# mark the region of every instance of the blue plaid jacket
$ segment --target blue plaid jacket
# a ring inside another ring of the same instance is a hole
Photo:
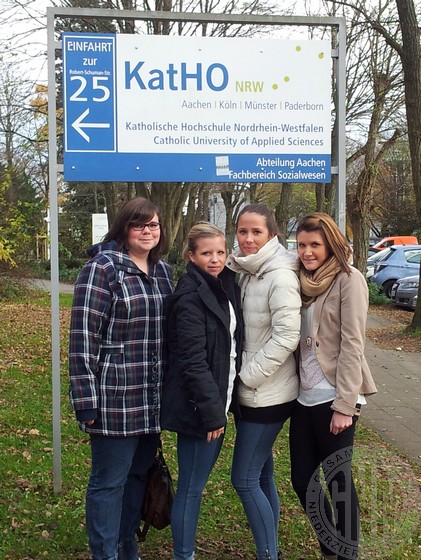
[[[82,430],[90,433],[111,436],[128,436],[159,432],[162,375],[164,366],[163,315],[163,299],[172,292],[171,271],[168,265],[161,261],[151,266],[149,276],[139,270],[126,253],[117,250],[115,244],[111,242],[99,247],[96,255],[85,264],[76,281],[71,317],[69,354],[70,400]],[[86,420],[95,419],[93,426],[86,426]]]

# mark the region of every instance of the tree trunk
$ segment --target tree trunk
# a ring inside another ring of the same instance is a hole
[[[402,44],[401,57],[404,73],[405,100],[408,128],[408,135],[411,155],[412,175],[416,201],[416,207],[418,222],[421,226],[421,55],[420,36],[415,7],[413,0],[396,0],[402,36]],[[417,304],[410,328],[414,331],[421,330],[421,266],[420,269],[420,279]]]
[[[352,212],[348,212],[352,219],[352,225],[354,249],[354,266],[364,274],[365,272],[368,250],[370,216],[373,203],[373,194],[380,163],[386,152],[396,141],[400,131],[395,131],[394,135],[383,144],[380,149],[378,148],[379,132],[387,94],[390,90],[390,77],[382,73],[373,71],[373,83],[374,103],[364,153],[364,166],[358,177],[356,191],[352,200],[353,204]]]
[[[324,212],[325,210],[325,184],[317,184],[315,185],[316,205],[316,211],[319,212]]]
[[[348,216],[350,217],[353,239],[353,249],[354,253],[353,258],[353,265],[361,271],[365,276],[365,271],[368,251],[367,248],[367,241],[369,237],[370,227],[370,208],[368,207],[364,209],[361,205],[355,194],[350,193],[347,197],[347,202]]]
[[[223,189],[221,192],[221,196],[223,200],[225,208],[225,216],[226,222],[225,233],[228,252],[232,251],[234,247],[235,235],[235,224],[233,221],[233,217],[236,203],[233,194],[232,189]]]
[[[278,227],[281,241],[284,246],[287,247],[288,223],[290,214],[289,210],[292,193],[292,185],[289,183],[282,183],[280,191],[280,199],[278,203],[275,208],[275,217]]]
[[[191,190],[195,187],[195,183],[172,183],[152,182],[150,190],[150,198],[159,208],[165,225],[166,245],[164,249],[164,254],[168,252],[172,245],[175,239],[183,218],[183,209]]]

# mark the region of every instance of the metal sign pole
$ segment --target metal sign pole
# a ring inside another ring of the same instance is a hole
[[[338,121],[338,144],[337,148],[338,160],[338,166],[336,206],[336,215],[338,226],[344,235],[346,232],[346,140],[345,131],[346,109],[345,103],[346,97],[346,28],[345,21],[343,18],[338,25],[338,40],[337,83],[337,113],[336,117]]]
[[[61,464],[61,434],[60,411],[60,338],[59,295],[59,262],[58,239],[58,204],[57,181],[58,172],[57,163],[56,97],[55,76],[55,59],[54,16],[52,11],[47,10],[47,23],[48,43],[47,47],[48,57],[48,117],[49,139],[49,174],[50,244],[51,288],[51,331],[52,353],[52,395],[53,405],[52,409],[53,419],[53,485],[55,493],[59,493],[62,487]]]

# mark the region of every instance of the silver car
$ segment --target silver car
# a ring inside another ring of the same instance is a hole
[[[411,309],[415,309],[417,298],[419,283],[419,275],[402,278],[396,281],[393,285],[391,291],[391,299],[392,303],[398,306],[406,307]]]
[[[383,251],[379,251],[369,256],[368,255],[366,270],[366,280],[370,280],[374,273],[374,270],[376,263],[384,257],[386,253]]]

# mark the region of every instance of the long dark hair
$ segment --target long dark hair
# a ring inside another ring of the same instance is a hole
[[[334,255],[344,273],[351,274],[351,269],[349,263],[352,252],[351,248],[346,238],[332,218],[327,214],[317,212],[303,217],[298,224],[296,234],[297,239],[301,231],[310,232],[318,232],[322,237],[328,249],[330,255]]]
[[[117,242],[119,249],[127,248],[127,243],[129,228],[136,224],[144,224],[150,221],[156,213],[161,226],[159,243],[149,252],[149,257],[152,262],[157,262],[161,254],[161,249],[165,244],[165,238],[162,226],[162,222],[159,208],[151,201],[142,197],[136,197],[129,200],[120,210],[116,216],[108,232],[104,237],[103,241],[106,242],[113,240]]]

